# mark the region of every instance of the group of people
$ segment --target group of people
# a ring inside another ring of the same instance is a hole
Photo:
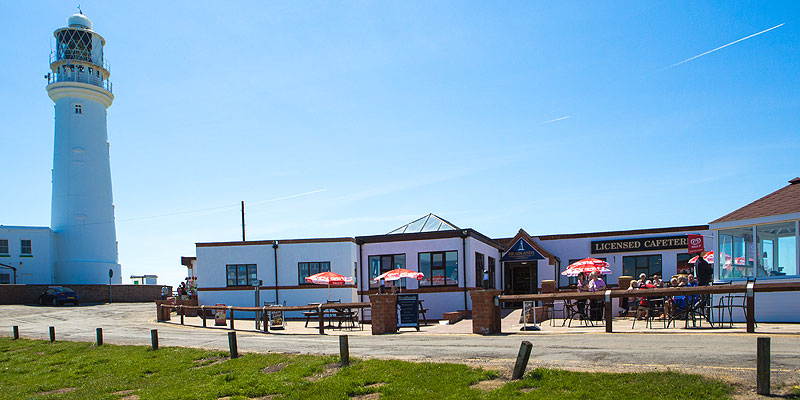
[[[688,310],[690,306],[702,306],[709,297],[705,295],[681,295],[663,298],[633,297],[623,299],[622,306],[628,312],[632,304],[638,305],[636,318],[643,319],[650,317],[650,313],[654,310],[652,302],[659,303],[663,302],[663,312],[659,311],[660,315],[654,315],[663,318],[672,318]],[[657,273],[650,278],[644,273],[640,274],[639,279],[631,281],[628,290],[632,290],[671,287],[692,287],[709,285],[713,279],[713,268],[704,258],[706,251],[699,253],[695,265],[697,277],[693,274],[675,276],[665,283]]]
[[[585,273],[582,272],[577,275],[576,286],[578,292],[594,292],[604,290],[606,286],[606,284],[597,272],[591,272],[588,276],[588,280]],[[590,320],[601,320],[604,306],[604,301],[600,300],[590,300],[588,314]],[[586,305],[585,300],[577,300],[577,306],[580,310],[584,310]]]

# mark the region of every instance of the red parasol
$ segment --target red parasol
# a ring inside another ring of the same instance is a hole
[[[576,276],[582,273],[589,274],[593,272],[603,275],[611,273],[610,266],[607,262],[594,258],[585,258],[569,265],[566,270],[561,273],[562,275],[569,276]]]

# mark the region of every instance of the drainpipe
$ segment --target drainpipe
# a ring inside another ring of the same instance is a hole
[[[554,278],[556,285],[556,291],[558,291],[559,283],[559,278],[560,264],[561,262],[559,258],[554,256],[555,258]]]
[[[358,284],[357,291],[363,293],[362,287],[363,285],[363,276],[362,272],[363,268],[363,241],[357,241],[358,247],[358,271],[356,271],[360,279],[358,279]],[[363,294],[359,294],[359,301],[363,303]]]
[[[279,246],[278,241],[274,241],[273,243],[274,255],[274,260],[275,282],[275,287],[276,305],[280,305],[279,299],[278,278],[278,270],[277,251]]]
[[[467,258],[466,245],[466,239],[469,235],[469,231],[463,229],[462,233],[463,255],[462,270],[463,272],[462,279],[464,283],[464,289],[463,293],[464,299],[464,310],[468,310],[467,294],[466,271],[466,262]]]

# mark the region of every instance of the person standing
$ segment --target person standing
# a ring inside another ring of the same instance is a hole
[[[698,257],[695,263],[695,275],[698,282],[698,286],[706,286],[710,284],[713,280],[713,266],[704,259],[704,258],[709,252],[703,251],[698,254]]]

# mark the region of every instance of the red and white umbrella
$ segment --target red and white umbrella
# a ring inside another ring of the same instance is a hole
[[[702,258],[706,261],[711,264],[715,263],[714,262],[714,251],[710,251]],[[699,255],[696,255],[688,261],[689,264],[693,264],[697,262]]]
[[[328,300],[330,300],[330,286],[340,286],[353,283],[353,278],[344,276],[333,272],[322,272],[306,277],[305,279],[307,283],[322,285],[328,285]]]
[[[379,281],[382,279],[387,281],[391,281],[398,280],[402,278],[410,278],[418,280],[422,280],[424,278],[424,274],[406,269],[395,269],[386,272],[372,279],[372,281]]]
[[[305,278],[306,282],[309,283],[323,285],[333,285],[335,286],[340,285],[353,284],[353,277],[346,277],[337,273],[331,272],[320,272],[322,273],[315,274]]]
[[[611,273],[610,266],[607,262],[594,258],[585,258],[569,265],[566,270],[561,273],[563,275],[573,277],[579,275],[580,273],[589,274],[593,272],[603,275]]]

